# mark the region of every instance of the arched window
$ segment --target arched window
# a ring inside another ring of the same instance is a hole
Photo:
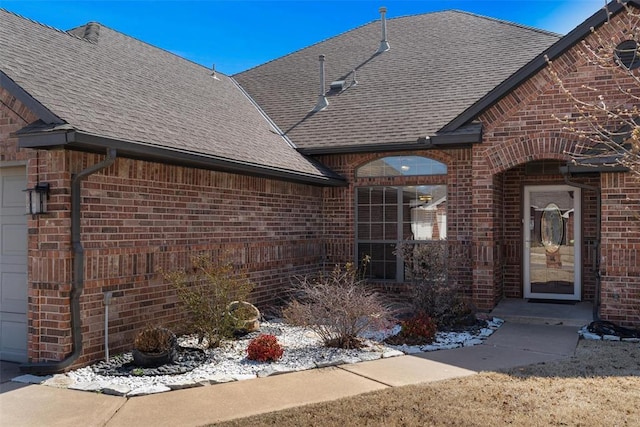
[[[434,183],[432,177],[422,185],[416,177],[416,185],[363,186],[355,188],[356,218],[356,254],[358,261],[368,256],[370,261],[366,274],[369,279],[404,282],[405,277],[403,261],[397,249],[402,242],[416,245],[445,240],[447,236],[447,191],[446,180],[447,166],[442,163],[422,156],[389,156],[366,163],[356,170],[356,178],[377,177],[393,177],[442,175],[442,181]]]
[[[415,176],[438,175],[444,175],[448,172],[445,164],[429,158],[420,156],[389,156],[374,160],[359,167],[356,171],[356,178],[373,177]]]

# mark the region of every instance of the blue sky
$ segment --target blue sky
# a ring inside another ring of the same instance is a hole
[[[219,71],[228,74],[236,73],[380,18],[378,8],[383,5],[388,8],[387,18],[451,9],[462,10],[555,32],[565,34],[605,5],[603,0],[429,0],[425,1],[313,0],[248,1],[244,0],[127,1],[121,0],[99,1],[49,0],[48,1],[0,0],[1,7],[47,25],[66,30],[94,21],[209,67],[214,63]]]

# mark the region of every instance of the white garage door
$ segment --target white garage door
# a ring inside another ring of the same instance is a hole
[[[19,362],[27,362],[27,247],[27,217],[25,213],[25,195],[23,191],[26,187],[26,172],[24,167],[0,168],[0,360]]]

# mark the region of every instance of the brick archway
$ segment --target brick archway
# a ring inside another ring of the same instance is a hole
[[[566,160],[570,159],[570,154],[575,152],[576,148],[575,135],[564,132],[547,132],[532,136],[524,136],[508,140],[501,144],[491,146],[485,151],[484,155],[490,175],[493,176],[515,167],[532,161],[545,159]]]
[[[486,145],[474,147],[473,158],[473,224],[472,247],[473,273],[473,296],[475,304],[481,309],[492,309],[505,295],[505,278],[507,265],[514,249],[505,244],[505,237],[508,233],[519,234],[522,228],[519,213],[505,218],[505,206],[512,204],[520,205],[520,186],[526,181],[522,178],[525,164],[538,160],[554,160],[567,161],[576,147],[575,138],[571,133],[550,131],[527,135],[502,141],[488,140]],[[505,173],[519,169],[522,173],[513,175],[509,180],[516,179],[517,189],[506,194]],[[551,183],[563,181],[559,173],[546,179]]]

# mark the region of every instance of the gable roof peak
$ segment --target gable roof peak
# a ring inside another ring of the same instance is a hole
[[[562,37],[562,34],[542,29],[535,27],[522,24],[515,22],[510,21],[489,16],[479,14],[467,11],[455,9],[450,9],[449,12],[459,13],[495,22],[517,27],[524,29],[533,31],[544,34],[558,37]]]
[[[55,27],[43,23],[19,14],[15,12],[8,10],[4,8],[0,8],[0,12],[6,13],[14,16],[23,20],[39,26],[46,29],[54,31],[61,34],[65,34],[77,39],[87,40],[69,31],[65,31]]]
[[[83,26],[78,27],[67,31],[68,33],[88,41],[92,43],[98,43],[100,32],[101,24],[92,21]]]
[[[85,28],[85,31],[84,38],[90,41],[95,42],[97,43],[98,41],[100,29],[100,24],[93,22],[89,22]]]

